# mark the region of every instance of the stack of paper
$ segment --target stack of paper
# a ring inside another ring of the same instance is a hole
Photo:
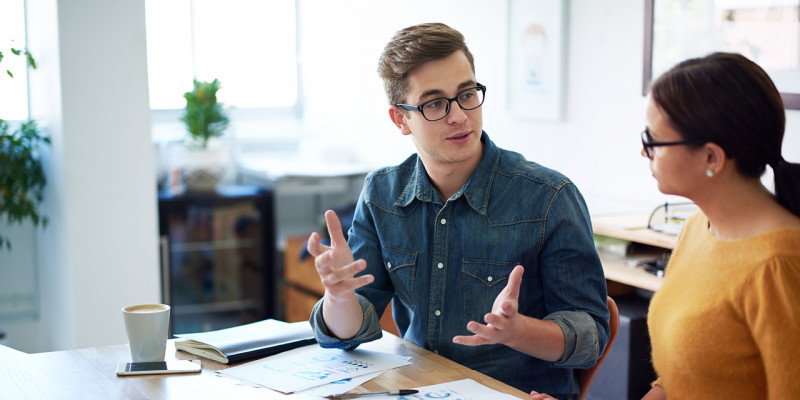
[[[405,400],[422,400],[437,399],[482,400],[488,399],[497,400],[518,400],[517,397],[497,391],[482,385],[470,379],[465,379],[446,383],[415,388],[420,391],[416,394],[403,396],[398,399]],[[374,397],[359,397],[359,400],[386,400],[386,396],[376,396]]]
[[[314,393],[318,395],[341,393],[351,389],[387,370],[410,364],[410,358],[391,354],[359,349],[347,351],[336,349],[324,349],[316,345],[309,345],[256,361],[216,372],[220,375],[237,379],[285,393],[294,393],[350,379],[349,385],[338,383],[327,389],[322,388]],[[364,379],[358,379],[368,375],[372,376]]]

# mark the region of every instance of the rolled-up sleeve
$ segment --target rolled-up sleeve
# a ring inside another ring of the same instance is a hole
[[[607,297],[605,275],[594,245],[591,224],[583,198],[572,183],[563,186],[550,204],[546,222],[545,238],[540,255],[543,268],[542,279],[548,312],[543,319],[555,322],[562,328],[565,340],[565,350],[561,359],[552,365],[568,368],[587,368],[593,366],[607,344],[609,333],[609,313],[606,301]]]
[[[371,302],[363,296],[356,294],[357,298],[362,309],[363,321],[362,326],[355,336],[349,339],[340,339],[332,335],[325,324],[323,317],[322,310],[324,299],[320,299],[314,307],[311,313],[309,321],[313,329],[315,337],[320,346],[324,348],[339,348],[347,350],[353,349],[364,343],[376,340],[382,337],[382,329],[374,307]]]
[[[595,320],[585,312],[573,311],[557,311],[542,319],[554,322],[562,329],[565,339],[565,348],[562,359],[553,364],[560,366],[588,366],[594,364],[600,353],[600,349],[598,338],[597,326]]]

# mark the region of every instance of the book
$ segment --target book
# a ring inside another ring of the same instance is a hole
[[[299,347],[316,343],[313,333],[306,322],[294,323],[288,323],[272,319],[268,319],[258,322],[214,331],[174,335],[180,339],[175,341],[176,349],[224,364],[228,364],[250,359],[268,356]]]

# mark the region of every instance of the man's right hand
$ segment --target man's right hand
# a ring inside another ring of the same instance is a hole
[[[324,213],[331,242],[331,246],[326,246],[320,243],[320,236],[316,233],[312,233],[308,241],[307,249],[310,254],[315,257],[315,266],[325,290],[325,295],[323,303],[323,317],[328,328],[333,334],[342,339],[347,339],[355,336],[361,326],[363,317],[361,308],[355,295],[355,289],[372,283],[374,279],[373,275],[354,276],[366,268],[366,263],[363,259],[355,261],[352,253],[344,237],[339,219],[335,212],[329,210]]]

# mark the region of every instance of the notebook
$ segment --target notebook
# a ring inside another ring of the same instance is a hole
[[[310,344],[317,343],[307,322],[289,323],[273,319],[268,319],[259,322],[208,332],[181,334],[174,335],[179,338],[175,343],[175,349],[225,364],[233,363],[245,360],[267,356]]]

